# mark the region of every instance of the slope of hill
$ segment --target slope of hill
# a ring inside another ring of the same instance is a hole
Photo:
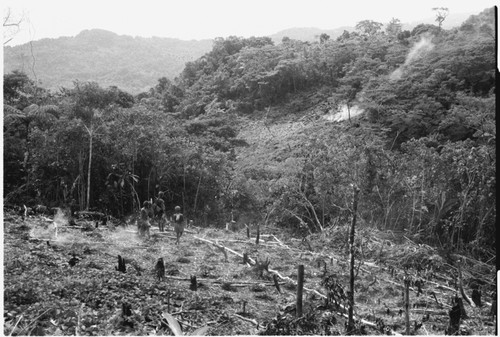
[[[104,87],[115,85],[126,91],[135,94],[147,90],[156,84],[158,79],[162,77],[173,78],[179,74],[187,61],[191,61],[198,58],[211,49],[213,40],[185,41],[176,39],[155,37],[151,38],[134,37],[116,34],[108,31],[95,29],[83,31],[75,37],[63,37],[56,39],[44,39],[32,42],[32,47],[28,44],[4,48],[4,72],[8,73],[14,70],[21,70],[33,78],[35,77],[42,82],[42,86],[51,89],[56,89],[62,86],[71,86],[74,80],[89,81],[95,81]]]
[[[138,94],[154,86],[160,77],[175,78],[183,70],[186,62],[195,60],[211,50],[213,40],[195,40],[187,41],[171,38],[152,37],[148,38],[118,35],[113,32],[97,29],[83,31],[75,37],[62,37],[55,39],[44,39],[13,47],[4,47],[4,73],[20,70],[41,82],[41,86],[54,90],[63,87],[71,86],[74,80],[95,81],[105,87],[114,85],[133,94]],[[321,29],[313,27],[299,27],[283,30],[269,36],[275,44],[281,43],[283,37],[310,42],[317,41],[322,33],[326,33],[334,40],[346,30],[352,32],[356,28],[347,26],[331,29]],[[459,25],[470,14],[457,14],[451,13],[442,25],[447,28]],[[428,18],[419,22],[403,23],[403,29],[411,30],[420,23],[434,23],[433,18]]]

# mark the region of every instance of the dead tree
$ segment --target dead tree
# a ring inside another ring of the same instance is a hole
[[[355,330],[353,314],[354,308],[354,290],[355,268],[355,256],[354,258],[355,251],[354,242],[357,210],[358,198],[360,189],[356,185],[352,185],[353,187],[353,199],[352,220],[349,238],[350,256],[350,290],[348,296],[349,305],[348,310],[348,319],[347,334],[349,335],[354,334],[354,328]]]

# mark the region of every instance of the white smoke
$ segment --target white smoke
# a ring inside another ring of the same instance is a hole
[[[53,220],[49,223],[45,222],[38,224],[33,228],[31,229],[30,234],[33,238],[48,240],[53,239],[59,241],[64,241],[64,234],[62,237],[59,232],[59,228],[67,226],[68,222],[68,218],[60,208],[58,208],[57,212],[54,216]]]
[[[420,58],[430,51],[434,48],[434,44],[431,42],[431,38],[428,36],[421,36],[421,39],[412,47],[407,56],[404,63],[389,76],[390,80],[397,80],[401,79],[407,67],[416,60]]]

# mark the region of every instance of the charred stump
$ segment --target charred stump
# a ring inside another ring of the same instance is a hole
[[[455,300],[459,298],[457,296],[454,301],[455,303],[449,313],[450,321],[449,320],[449,325],[446,331],[447,336],[448,335],[456,335],[459,333],[461,316],[461,309],[459,303]]]
[[[409,320],[410,314],[410,306],[409,291],[411,280],[406,274],[404,281],[404,293],[403,293],[405,313],[405,318],[406,334],[410,336],[410,318]]]
[[[274,284],[278,292],[281,293],[280,286],[278,280],[278,278],[276,274],[273,274],[273,278]]]
[[[122,310],[121,315],[123,320],[122,322],[124,326],[128,326],[132,328],[134,327],[134,323],[133,322],[130,318],[132,315],[131,305],[130,304],[126,302],[122,302]]]
[[[250,260],[249,259],[248,254],[246,251],[243,255],[243,264],[248,264],[246,263],[250,264]]]
[[[456,303],[458,303],[461,313],[461,317],[462,319],[466,319],[468,317],[463,303],[463,299],[460,297],[456,297],[455,300]]]
[[[303,305],[302,307],[303,292],[304,272],[304,265],[299,265],[298,267],[297,288],[296,309],[296,317],[299,318],[302,316],[302,311]]]
[[[163,258],[159,258],[156,264],[155,268],[157,277],[158,277],[158,281],[161,281],[165,279],[165,267]]]
[[[196,276],[191,276],[190,279],[191,281],[190,286],[190,290],[195,291],[197,291],[197,287],[198,288]]]
[[[481,299],[481,291],[477,289],[473,289],[472,294],[472,300],[476,306],[480,307],[482,306]]]
[[[126,271],[126,266],[125,259],[118,255],[118,266],[116,270],[125,273]]]

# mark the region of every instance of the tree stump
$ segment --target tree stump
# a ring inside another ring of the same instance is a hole
[[[477,289],[473,289],[472,294],[472,300],[476,306],[480,307],[482,306],[481,301],[481,291]]]
[[[117,271],[119,271],[125,273],[126,271],[126,266],[125,259],[123,259],[119,254],[118,256],[118,266]]]
[[[197,283],[196,276],[191,276],[190,279],[191,279],[190,290],[195,291],[197,291],[197,285],[198,287]]]
[[[278,278],[276,274],[273,274],[273,280],[276,288],[279,293],[281,293],[280,287],[278,282]]]
[[[455,299],[455,304],[452,308],[449,313],[450,320],[448,328],[446,332],[447,335],[457,335],[459,331],[460,325],[461,315],[461,311],[460,306],[456,300]]]
[[[155,268],[157,277],[158,277],[158,281],[161,281],[165,279],[165,267],[163,258],[159,258],[156,264]]]
[[[250,264],[250,261],[248,257],[248,253],[246,251],[243,255],[243,264],[248,264],[246,263]]]
[[[465,308],[463,303],[463,299],[461,297],[457,297],[455,300],[458,304],[460,308],[461,312],[461,318],[464,319],[468,317],[466,313]]]
[[[134,325],[133,321],[130,320],[130,316],[132,316],[131,304],[130,306],[130,304],[126,302],[122,302],[122,313],[121,313],[123,321],[122,320],[122,324],[125,326],[128,326],[132,328],[134,327]]]
[[[409,320],[410,312],[410,307],[409,290],[411,279],[407,276],[405,276],[404,283],[405,288],[404,289],[404,296],[405,318],[406,334],[410,336],[410,318]]]
[[[122,302],[122,315],[123,317],[127,317],[132,315],[131,306],[130,304],[126,302]]]
[[[304,271],[304,265],[299,265],[298,267],[297,288],[296,311],[296,317],[298,318],[302,316],[302,307],[303,291]]]
[[[260,244],[259,243],[260,237],[260,226],[261,225],[257,224],[257,228],[256,239],[256,245]]]

